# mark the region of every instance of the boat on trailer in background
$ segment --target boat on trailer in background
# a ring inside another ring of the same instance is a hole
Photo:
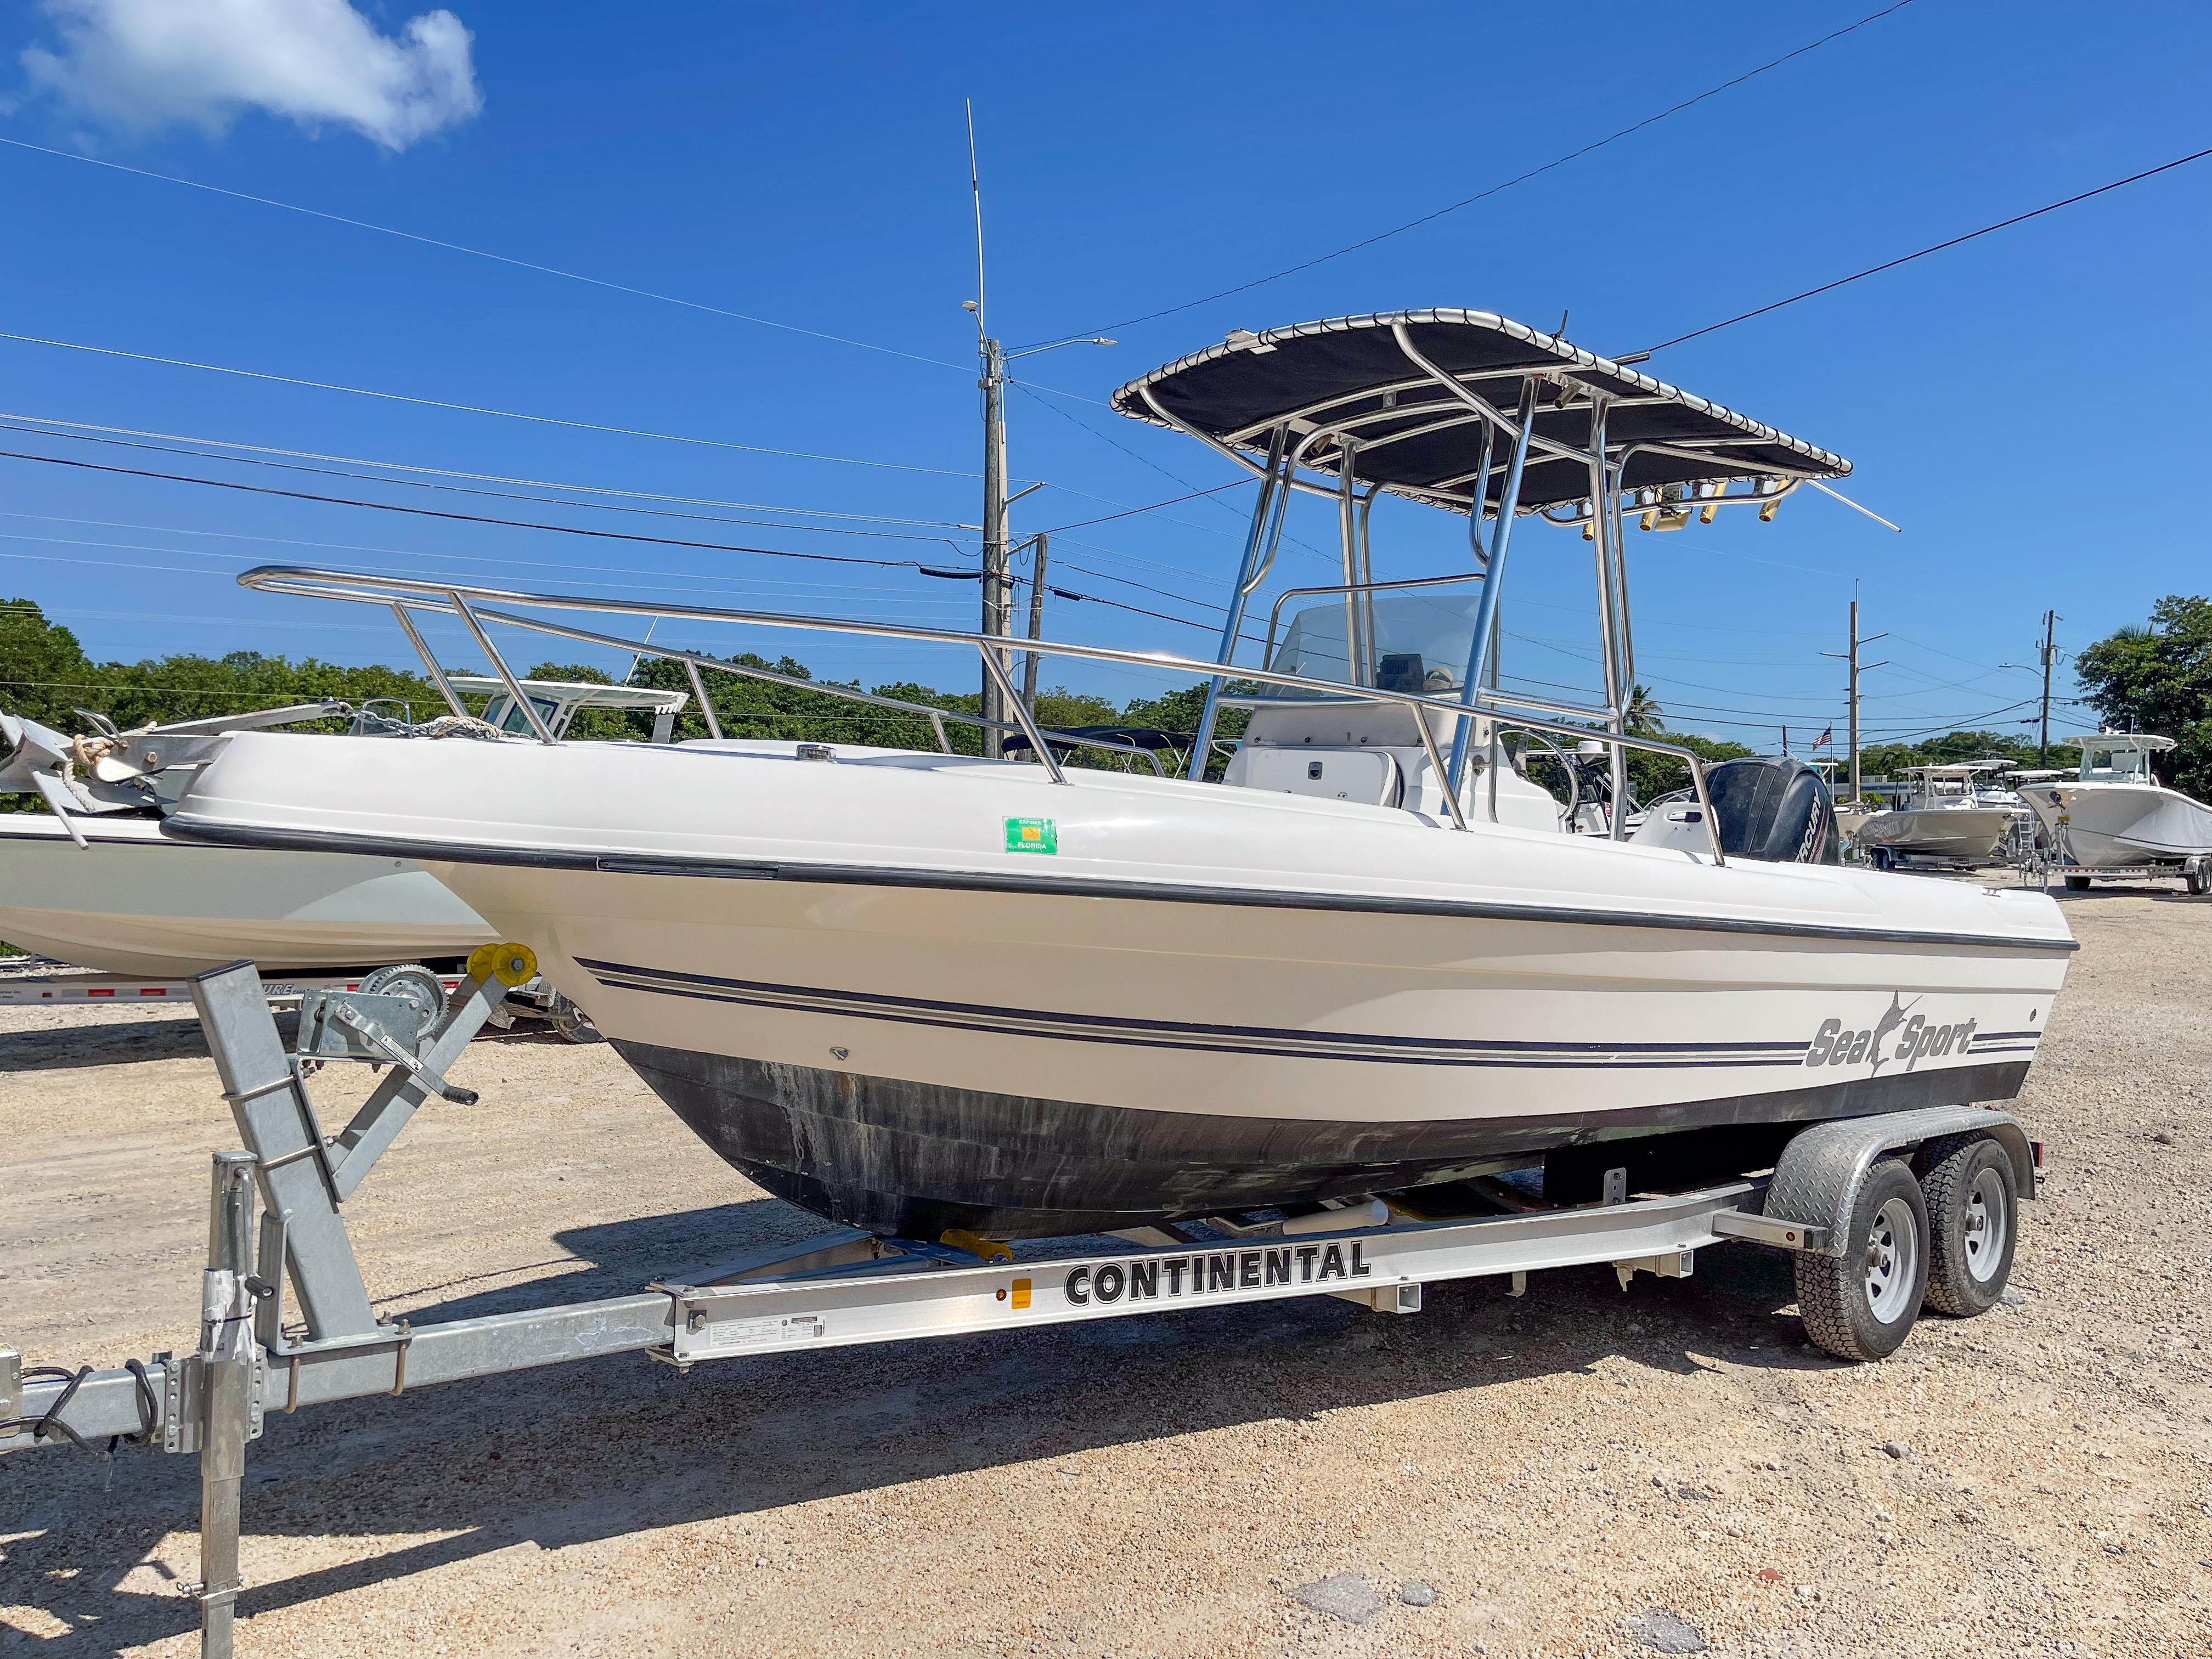
[[[1261,482],[1216,659],[839,618],[504,591],[370,573],[270,566],[240,578],[252,588],[458,617],[485,641],[495,626],[653,651],[566,619],[581,611],[933,641],[977,652],[1025,732],[1034,763],[842,744],[721,741],[664,747],[514,739],[470,746],[240,734],[187,790],[170,829],[215,844],[418,860],[540,964],[707,1144],[778,1196],[884,1237],[985,1240],[1138,1228],[1366,1199],[1447,1208],[1491,1173],[1544,1160],[1555,1200],[1602,1164],[1762,1169],[1808,1123],[2014,1095],[2033,1060],[2075,944],[2045,895],[1902,879],[1841,865],[1826,788],[1796,761],[1701,763],[1685,749],[1626,730],[1633,684],[1624,516],[1772,511],[1802,483],[1847,473],[1841,458],[1562,341],[1483,312],[1426,310],[1242,334],[1122,387],[1116,407],[1205,442]],[[1209,690],[1184,777],[1069,769],[1013,690],[1007,663],[1012,649],[1206,676]],[[1493,647],[1517,531],[1542,520],[1595,559],[1603,694],[1590,707],[1501,686]],[[1611,799],[1626,800],[1629,750],[1668,755],[1685,768],[1695,808],[1601,836],[1567,833],[1562,805],[1524,775],[1524,750],[1595,738],[1607,747]],[[1247,608],[1270,574],[1294,493],[1334,507],[1343,570],[1291,657],[1238,661]],[[1375,578],[1369,520],[1385,494],[1467,517],[1474,605],[1457,631],[1391,607],[1432,580]],[[1206,781],[1206,761],[1231,678],[1261,686],[1226,783]],[[757,672],[668,651],[699,671]]]
[[[2069,780],[2058,773],[2023,783],[2019,792],[2036,819],[2069,887],[2086,890],[2098,875],[2181,875],[2191,893],[2212,892],[2212,808],[2159,782],[2151,768],[2151,755],[2175,749],[2175,738],[2148,734],[2102,732],[2062,740],[2081,750],[2078,776]]]
[[[1876,868],[1887,869],[1909,858],[1969,867],[1987,862],[2013,829],[2017,805],[1985,798],[1991,775],[2008,769],[2010,763],[2000,760],[1931,764],[1903,769],[1911,781],[1908,793],[1895,805],[1862,819],[1854,834],[1858,845]]]
[[[385,742],[415,733],[489,736],[530,729],[514,699],[526,696],[551,730],[562,732],[585,708],[647,712],[662,742],[687,698],[684,692],[593,684],[449,676],[450,714],[416,728],[402,706],[380,699],[359,709],[337,700],[120,731],[103,720],[92,733],[69,738],[27,719],[0,713],[0,792],[39,795],[50,811],[0,814],[0,939],[54,961],[103,974],[170,981],[241,959],[276,974],[325,973],[409,962],[453,963],[494,938],[489,925],[448,888],[407,860],[312,849],[227,849],[167,835],[164,820],[192,778],[239,733],[343,718],[354,735]],[[460,692],[488,695],[482,718],[469,714]],[[324,751],[301,750],[303,763]]]

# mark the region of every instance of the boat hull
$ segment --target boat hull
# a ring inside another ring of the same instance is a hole
[[[1987,860],[2013,824],[2013,814],[2003,808],[1942,808],[1931,810],[1897,810],[1874,814],[1859,823],[1855,836],[1862,848],[1882,847],[1904,854],[1978,863]]]
[[[984,1237],[1065,1236],[1408,1188],[1469,1165],[1535,1156],[1564,1146],[1716,1127],[1803,1122],[2015,1095],[2028,1067],[2026,1058],[1992,1060],[1954,1072],[1911,1073],[1734,1097],[1671,1103],[1638,1110],[1405,1122],[1247,1117],[1170,1109],[1138,1110],[927,1085],[817,1067],[779,1065],[617,1040],[616,1048],[676,1115],[716,1153],[770,1193],[837,1223],[897,1237],[934,1239],[955,1227]]]
[[[538,962],[702,1139],[770,1190],[843,1222],[927,1238],[954,1224],[995,1237],[1057,1234],[1401,1187],[1470,1163],[1592,1139],[1717,1124],[1791,1121],[2012,1094],[2033,1054],[2073,945],[2051,900],[1831,866],[1713,863],[1688,852],[1485,824],[1462,833],[1387,808],[1092,772],[1055,787],[1036,767],[917,756],[811,763],[746,753],[475,745],[466,757],[410,744],[406,778],[379,779],[377,755],[331,756],[319,780],[251,733],[234,743],[176,815],[189,833],[260,845],[373,847],[416,859]]]
[[[988,1237],[1048,1236],[1405,1187],[1466,1164],[1591,1140],[1717,1125],[1808,1121],[1916,1105],[2010,1097],[2021,1086],[2064,966],[2049,953],[2017,959],[1922,946],[1838,951],[1828,941],[1692,935],[1649,927],[891,886],[469,865],[429,866],[538,955],[547,976],[590,1013],[652,1088],[710,1147],[767,1189],[842,1224],[928,1239],[955,1225]]]
[[[463,955],[492,937],[489,926],[443,884],[409,861],[322,852],[230,848],[166,838],[156,820],[127,817],[79,819],[89,845],[79,848],[57,818],[43,814],[0,814],[0,939],[21,949],[103,973],[167,978],[185,976],[245,958],[273,970],[335,969]]]
[[[2179,793],[2154,785],[2091,781],[2033,784],[2021,792],[2051,845],[2069,849],[2073,863],[2087,867],[2114,867],[2181,862],[2191,857],[2212,854],[2212,809]]]

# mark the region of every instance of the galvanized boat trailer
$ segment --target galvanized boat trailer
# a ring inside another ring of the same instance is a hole
[[[434,1096],[465,1106],[477,1098],[445,1074],[509,992],[537,971],[525,946],[483,946],[443,1003],[418,986],[305,992],[295,1052],[285,1051],[260,980],[245,962],[197,977],[190,988],[246,1149],[215,1154],[198,1348],[106,1370],[29,1366],[0,1342],[0,1452],[67,1443],[108,1457],[125,1442],[200,1456],[203,1654],[228,1656],[240,1590],[240,1498],[247,1445],[262,1434],[268,1413],[637,1351],[684,1370],[708,1359],[1058,1324],[1195,1307],[1328,1294],[1384,1313],[1416,1314],[1429,1282],[1507,1275],[1517,1297],[1532,1270],[1611,1263],[1625,1291],[1636,1273],[1690,1277],[1698,1249],[1738,1240],[1794,1252],[1801,1308],[1812,1339],[1845,1358],[1879,1359],[1900,1344],[1925,1301],[1954,1314],[1978,1313],[1996,1301],[2009,1273],[2018,1197],[2033,1197],[2042,1153],[2008,1114],[1972,1107],[1934,1108],[1816,1125],[1792,1139],[1772,1174],[1677,1193],[1631,1196],[1627,1168],[1607,1170],[1600,1203],[1442,1221],[1409,1220],[1378,1199],[1276,1220],[1243,1217],[1126,1231],[1109,1252],[1060,1255],[1066,1240],[1007,1246],[953,1234],[934,1243],[842,1229],[655,1280],[629,1296],[440,1322],[375,1316],[341,1208],[416,1111]],[[325,1133],[307,1088],[317,1064],[364,1061],[390,1068],[343,1132]]]

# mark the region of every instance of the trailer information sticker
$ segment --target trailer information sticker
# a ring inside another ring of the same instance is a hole
[[[826,1334],[826,1322],[818,1316],[755,1317],[711,1322],[706,1334],[712,1343],[719,1348],[749,1348],[819,1340]]]

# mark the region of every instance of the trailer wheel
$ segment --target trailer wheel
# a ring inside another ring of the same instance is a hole
[[[1931,1232],[1927,1304],[1960,1318],[1979,1316],[1996,1304],[2008,1280],[2017,1237],[2017,1182],[2009,1154],[1991,1137],[1974,1136],[1929,1146],[1929,1166],[1923,1187]]]
[[[1886,1358],[1901,1345],[1918,1315],[1927,1289],[1929,1258],[1928,1210],[1918,1183],[1905,1164],[1893,1158],[1880,1159],[1869,1169],[1854,1199],[1842,1255],[1802,1254],[1794,1258],[1800,1315],[1815,1344],[1840,1358],[1863,1362]]]
[[[2091,885],[2091,878],[2085,875],[2069,875],[2064,878],[2066,886],[2072,890],[2087,890]]]
[[[2212,867],[2201,861],[2193,861],[2185,868],[2185,887],[2188,894],[2201,896],[2212,892]]]
[[[556,1034],[568,1042],[580,1045],[595,1044],[605,1040],[604,1036],[580,1007],[556,992],[546,1015]]]
[[[1877,845],[1870,849],[1869,854],[1869,860],[1875,869],[1884,872],[1894,869],[1895,860],[1893,851],[1887,847]]]

